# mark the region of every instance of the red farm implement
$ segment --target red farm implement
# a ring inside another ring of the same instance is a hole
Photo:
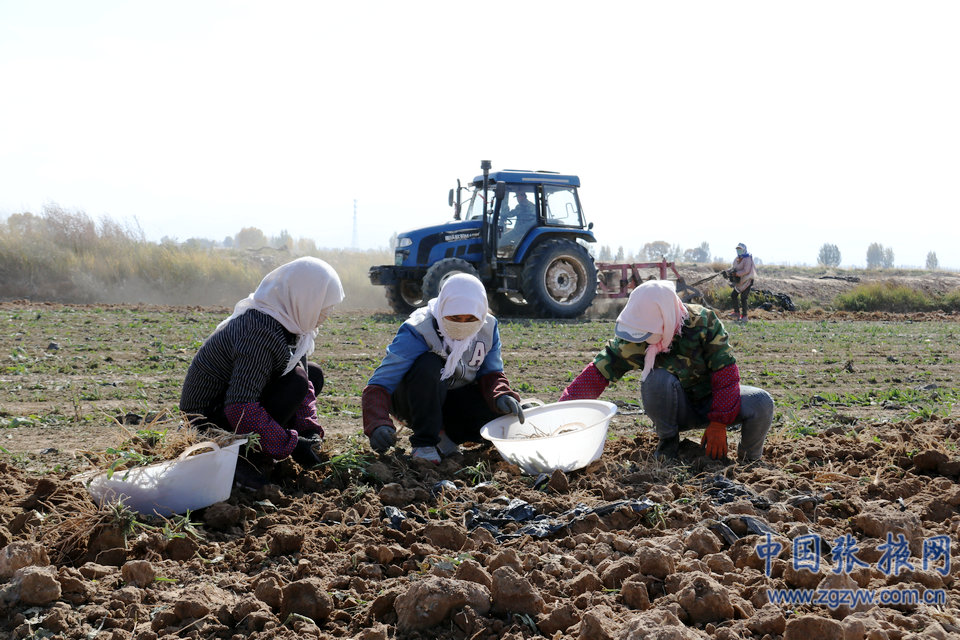
[[[597,290],[597,296],[607,298],[623,298],[628,296],[633,289],[648,280],[657,279],[668,279],[668,269],[675,278],[677,293],[684,302],[691,302],[699,304],[706,304],[703,294],[696,286],[726,273],[721,271],[700,280],[692,284],[687,284],[676,268],[674,263],[662,259],[658,262],[636,263],[596,263],[598,285]],[[645,270],[649,275],[644,277]],[[655,273],[649,273],[652,269]]]

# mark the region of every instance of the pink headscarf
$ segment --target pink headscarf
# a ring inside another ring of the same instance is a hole
[[[665,280],[650,280],[637,287],[631,292],[627,304],[617,318],[615,334],[626,341],[641,343],[656,335],[660,336],[659,342],[647,345],[641,378],[642,382],[653,367],[655,358],[658,353],[668,352],[673,339],[680,331],[682,323],[688,317],[688,312],[675,292],[675,285],[673,281]]]

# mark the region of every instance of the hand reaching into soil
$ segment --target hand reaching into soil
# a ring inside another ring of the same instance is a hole
[[[396,440],[396,430],[392,427],[387,425],[383,425],[376,428],[370,436],[370,443],[373,450],[378,453],[385,453],[389,448],[395,444]]]
[[[704,433],[700,444],[705,447],[706,452],[709,457],[713,459],[721,459],[726,457],[728,451],[726,426],[720,423],[712,422],[708,426]]]
[[[314,450],[314,445],[320,444],[321,440],[312,438],[299,437],[298,442],[290,456],[304,468],[311,468],[322,463],[321,459]]]

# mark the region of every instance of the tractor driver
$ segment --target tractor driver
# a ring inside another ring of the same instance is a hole
[[[517,204],[503,216],[504,221],[513,220],[513,227],[503,232],[499,244],[504,247],[513,246],[519,243],[529,229],[536,225],[536,208],[534,204],[528,197],[528,187],[519,186],[514,190]]]

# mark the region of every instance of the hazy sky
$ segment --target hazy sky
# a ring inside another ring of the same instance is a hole
[[[580,174],[582,203],[600,243],[634,250],[655,239],[690,248],[707,241],[713,254],[731,260],[738,241],[767,263],[814,264],[823,242],[839,246],[844,265],[865,265],[867,245],[876,241],[894,250],[896,265],[922,266],[934,250],[942,267],[960,268],[960,37],[960,3],[949,1],[666,2],[496,1],[482,2],[256,2],[199,0],[154,2],[0,0],[0,217],[57,203],[63,208],[140,225],[149,239],[224,238],[247,226],[315,239],[320,247],[351,247],[354,198],[358,202],[360,248],[384,247],[393,232],[448,220],[447,189],[476,175],[482,158],[501,168],[542,169]]]

